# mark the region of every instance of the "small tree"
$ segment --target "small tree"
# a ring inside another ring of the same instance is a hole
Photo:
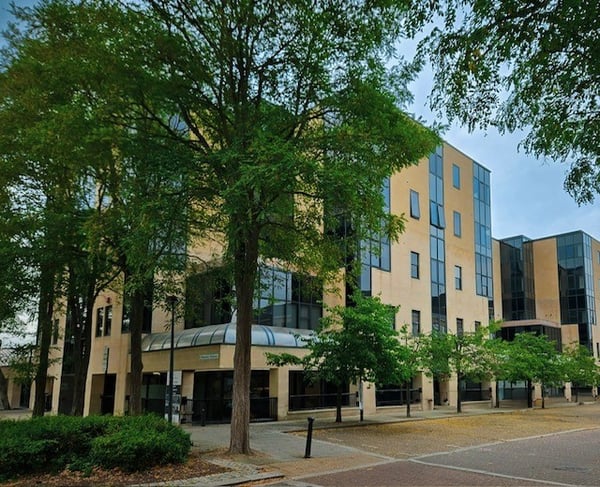
[[[508,372],[507,372],[509,357],[508,347],[510,342],[508,342],[499,337],[494,337],[485,341],[484,346],[484,352],[487,356],[487,364],[489,368],[489,375],[491,379],[495,380],[496,386],[496,398],[495,407],[500,408],[499,381],[508,379]]]
[[[580,345],[567,348],[562,355],[566,380],[571,382],[572,388],[575,387],[576,402],[579,402],[579,385],[588,385],[594,387],[599,383],[600,375],[600,370],[593,356],[587,347]]]
[[[364,297],[359,293],[354,293],[354,307],[338,306],[331,308],[329,314],[321,320],[321,326],[315,336],[307,341],[308,355],[301,359],[289,354],[267,354],[269,363],[275,365],[298,364],[302,365],[311,382],[322,379],[337,385],[336,422],[341,422],[342,385],[362,381],[377,383],[403,383],[411,378],[412,369],[406,347],[401,344],[393,327],[393,320],[397,308],[382,303],[379,297]]]
[[[462,413],[462,404],[460,392],[461,381],[468,379],[479,381],[490,377],[491,363],[491,357],[485,345],[486,340],[489,335],[489,328],[481,327],[473,333],[456,334],[435,332],[422,337],[421,352],[422,364],[426,374],[430,376],[449,379],[453,373],[457,376],[457,413]]]
[[[547,336],[530,333],[518,333],[508,347],[508,357],[506,373],[507,380],[515,381],[522,380],[527,381],[528,397],[528,407],[533,407],[532,394],[532,383],[541,383],[542,391],[542,408],[545,407],[544,387],[561,384],[565,377],[565,369],[555,342],[550,340]]]
[[[417,376],[421,369],[421,344],[420,337],[412,337],[408,330],[408,325],[404,325],[400,331],[400,341],[403,347],[404,353],[404,360],[402,364],[402,369],[404,380],[406,399],[407,397],[406,410],[406,417],[411,417],[411,402],[410,389],[412,379]]]

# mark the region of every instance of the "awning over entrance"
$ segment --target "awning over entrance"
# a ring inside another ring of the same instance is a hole
[[[175,332],[174,343],[174,348],[182,348],[221,344],[236,344],[236,323],[230,323],[226,324],[212,325]],[[251,344],[257,346],[287,347],[302,348],[306,339],[313,336],[314,332],[310,330],[296,329],[258,325],[252,325]],[[142,340],[142,351],[146,352],[170,349],[170,332],[147,334]]]

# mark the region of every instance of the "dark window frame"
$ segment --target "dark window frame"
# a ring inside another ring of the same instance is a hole
[[[463,279],[462,272],[462,267],[455,264],[454,269],[455,289],[457,290],[461,290],[463,289],[463,285],[462,283]]]
[[[411,189],[410,192],[410,215],[411,217],[416,219],[420,219],[420,209],[419,194],[418,192]]]
[[[421,314],[420,310],[411,310],[411,331],[413,336],[419,336],[421,332]]]
[[[460,166],[453,164],[452,167],[452,175],[453,187],[456,189],[461,189],[461,175]]]
[[[410,254],[411,278],[416,279],[420,279],[420,258],[419,253],[412,251],[411,250]]]

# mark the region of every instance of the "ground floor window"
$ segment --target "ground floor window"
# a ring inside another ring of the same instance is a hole
[[[226,422],[231,421],[233,389],[233,370],[221,371],[196,372],[194,376],[194,387],[192,420],[198,422]],[[251,372],[250,401],[250,410],[251,420],[257,421],[262,420],[276,419],[277,400],[269,396],[269,371],[255,370]]]
[[[490,400],[490,391],[489,387],[483,387],[482,382],[461,381],[460,387],[461,401],[479,401]]]
[[[336,406],[338,388],[335,384],[325,381],[319,380],[312,383],[308,381],[306,374],[302,371],[290,371],[289,376],[289,411],[317,409],[324,408],[335,408]],[[354,406],[356,403],[356,393],[349,393],[348,383],[341,386],[342,396],[342,406]]]
[[[376,407],[389,406],[398,406],[407,404],[407,396],[406,385],[390,384],[377,386],[376,393]],[[411,404],[418,403],[421,401],[421,391],[419,388],[415,388],[412,380],[409,386],[409,399]]]
[[[165,404],[167,377],[167,373],[160,373],[156,372],[143,374],[142,391],[142,408],[145,413],[155,413],[162,417],[165,415]]]
[[[500,381],[498,385],[498,395],[500,400],[527,400],[528,398],[527,384],[526,381],[509,382],[510,381]]]

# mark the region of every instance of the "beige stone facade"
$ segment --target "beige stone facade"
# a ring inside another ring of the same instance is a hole
[[[501,242],[491,239],[489,172],[453,146],[444,144],[433,157],[392,176],[389,183],[389,208],[392,213],[405,216],[406,227],[398,242],[390,243],[388,260],[379,257],[369,267],[365,293],[380,296],[384,303],[400,306],[396,318],[396,328],[406,325],[410,331],[418,324],[419,332],[430,333],[434,323],[452,333],[474,331],[477,325],[504,318]],[[182,310],[178,310],[175,322],[174,368],[178,395],[180,420],[199,420],[201,414],[210,414],[212,394],[218,394],[221,408],[226,408],[232,379],[234,343],[229,335],[236,326],[232,324],[215,325],[213,337],[194,335],[196,329],[188,327]],[[113,413],[127,414],[129,383],[129,332],[122,332],[123,301],[117,292],[106,292],[98,298],[94,311],[94,325],[85,403],[85,414]],[[298,407],[299,396],[292,394],[300,380],[294,367],[274,368],[267,363],[265,353],[289,352],[303,355],[303,349],[290,343],[291,337],[298,329],[256,325],[252,353],[252,370],[256,380],[252,393],[264,413],[275,419],[331,413],[326,409]],[[163,303],[153,303],[151,333],[144,338],[144,403],[148,410],[163,411],[165,406],[166,379],[169,368],[171,313]],[[532,242],[534,269],[536,318],[560,327],[561,311],[556,238],[546,238]],[[422,374],[413,381],[412,388],[420,390],[417,407],[430,408],[437,404],[456,404],[456,380],[437,382]],[[59,363],[52,366],[48,388],[53,414],[65,409],[68,400],[68,388]],[[382,408],[395,408],[380,401],[374,384],[363,384],[362,405],[366,414]],[[218,261],[221,246],[217,239],[198,247],[197,254],[203,261]],[[600,243],[592,239],[593,271],[596,280],[595,307],[599,307]],[[576,326],[562,326],[563,343],[579,339]],[[60,359],[64,341],[65,316],[57,316],[61,331],[55,352]],[[359,385],[349,385],[348,408],[356,410]],[[322,297],[329,305],[343,302],[343,295],[335,293]],[[482,398],[488,399],[492,384],[478,384]],[[99,312],[103,320],[103,328],[98,332]],[[297,314],[311,309],[297,305]],[[599,340],[593,325],[593,344]]]

